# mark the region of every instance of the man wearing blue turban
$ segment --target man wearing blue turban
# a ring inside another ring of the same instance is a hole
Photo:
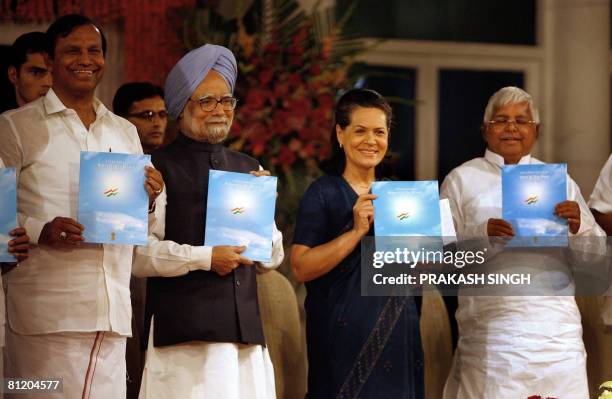
[[[173,68],[166,79],[165,98],[169,114],[178,120],[180,135],[173,143],[152,153],[152,161],[164,177],[166,187],[156,202],[156,223],[147,247],[138,247],[132,272],[137,276],[148,277],[145,316],[145,334],[148,338],[146,360],[139,398],[183,398],[266,399],[275,397],[273,368],[264,341],[257,297],[256,271],[264,271],[278,266],[283,259],[282,236],[275,226],[272,261],[268,264],[256,264],[241,255],[246,247],[224,246],[204,246],[209,170],[214,169],[259,175],[266,174],[255,159],[224,147],[222,143],[229,133],[237,101],[233,96],[237,73],[236,61],[231,51],[224,47],[209,44],[189,52]]]

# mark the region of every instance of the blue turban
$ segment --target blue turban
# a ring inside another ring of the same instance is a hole
[[[191,51],[181,58],[175,66],[171,70],[165,82],[165,100],[168,111],[171,116],[176,119],[180,115],[188,100],[198,86],[210,71],[212,69],[219,73],[224,79],[233,94],[237,74],[237,67],[236,60],[232,52],[228,49],[222,46],[207,44]]]

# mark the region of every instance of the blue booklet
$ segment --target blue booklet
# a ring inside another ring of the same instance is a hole
[[[13,238],[8,233],[17,227],[16,191],[16,173],[15,168],[0,168],[0,262],[17,262],[16,258],[8,252],[8,242]]]
[[[271,262],[275,205],[277,189],[277,177],[263,176],[257,177],[249,174],[209,170],[209,180],[204,245],[209,246],[231,245],[236,246],[247,246],[246,251],[241,255],[254,261],[265,262]]]
[[[554,209],[557,204],[567,199],[567,164],[526,164],[524,165],[507,165],[502,168],[502,218],[512,224],[516,235],[508,244],[512,246],[562,246],[567,245],[568,226],[566,220],[554,214]]]
[[[372,193],[378,196],[373,202],[375,210],[374,226],[376,236],[418,236],[441,237],[441,223],[438,181],[381,181],[372,183]]]
[[[105,152],[80,152],[80,172],[79,189],[78,220],[85,228],[84,233],[85,242],[94,243],[117,244],[146,245],[148,232],[148,195],[144,187],[145,175],[145,166],[150,164],[150,156]]]
[[[442,232],[439,194],[437,181],[382,181],[372,183],[372,193],[378,196],[373,202],[374,208],[374,222],[376,251],[394,252],[398,249],[413,251],[425,250],[430,251],[441,251],[443,243],[441,238]]]

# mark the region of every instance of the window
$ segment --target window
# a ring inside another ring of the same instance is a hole
[[[524,80],[522,72],[492,71],[441,69],[439,73],[439,106],[438,110],[439,138],[438,177],[440,181],[454,168],[473,158],[483,156],[486,147],[480,131],[484,111],[489,98],[496,91],[505,86],[514,86],[523,87]]]
[[[357,0],[357,5],[347,25],[347,30],[361,37],[372,37],[421,40],[433,40],[532,45],[536,44],[536,0],[515,0],[511,2],[504,2],[485,0],[387,0],[383,2],[375,0]],[[341,17],[355,0],[337,0],[337,16]]]

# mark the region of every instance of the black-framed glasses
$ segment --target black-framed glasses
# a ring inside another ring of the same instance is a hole
[[[218,100],[216,98],[209,96],[205,96],[207,97],[202,97],[196,100],[189,99],[198,103],[203,111],[208,112],[212,112],[220,102],[224,111],[231,111],[235,109],[238,101],[238,99],[234,97],[228,96],[222,98]]]
[[[161,119],[167,119],[168,115],[168,113],[166,110],[162,110],[157,112],[150,110],[146,110],[141,112],[136,113],[128,114],[128,117],[135,117],[137,118],[146,120],[151,121],[157,116]]]

